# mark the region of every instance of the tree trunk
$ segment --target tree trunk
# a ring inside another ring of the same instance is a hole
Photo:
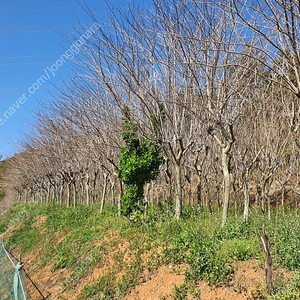
[[[73,188],[73,206],[76,207],[77,203],[77,190],[75,181],[74,180],[72,184]]]
[[[268,212],[268,220],[272,219],[271,218],[271,206],[269,194],[269,188],[270,186],[269,181],[269,176],[264,182],[262,190],[262,210],[264,214],[266,209],[265,206],[267,202]]]
[[[181,216],[182,212],[182,196],[181,177],[181,168],[180,163],[176,163],[175,165],[174,163],[175,171],[175,176],[176,192],[175,215],[176,219],[179,220]]]
[[[171,182],[172,184],[171,178],[171,174],[169,170],[168,169],[168,161],[167,163],[167,169],[165,171],[165,179],[167,184],[166,193],[166,202],[169,203],[171,202],[172,192],[172,187]]]
[[[71,182],[67,182],[67,207],[70,207],[71,197]]]
[[[168,204],[171,200],[172,198],[171,194],[172,196],[172,192],[171,192],[172,190],[171,181],[167,183],[166,196],[166,197]]]
[[[244,191],[244,212],[243,217],[244,215],[244,220],[247,224],[249,215],[250,197],[250,191],[249,174],[249,169],[247,169],[246,172],[244,182],[243,193]]]
[[[199,211],[201,210],[202,202],[202,185],[203,177],[202,173],[203,169],[202,168],[208,154],[208,146],[206,146],[205,149],[205,155],[199,163],[199,150],[197,155],[194,156],[194,167],[196,171],[196,174],[198,178],[197,191],[197,207]]]
[[[272,182],[271,178],[269,178],[267,182],[266,188],[266,192],[268,207],[268,220],[271,220],[271,204],[270,189]]]
[[[245,184],[244,191],[244,214],[243,212],[244,220],[247,224],[248,223],[249,213],[250,197],[249,189],[248,184]]]
[[[51,200],[52,198],[53,202],[55,202],[56,198],[55,200],[55,188],[54,184],[51,184],[50,199]]]
[[[235,194],[234,197],[234,203],[235,215],[235,219],[238,219],[238,195]]]
[[[285,216],[284,201],[285,189],[284,185],[282,185],[281,194],[281,202],[282,210],[282,214],[283,218]]]
[[[265,267],[266,275],[266,281],[268,290],[270,293],[273,289],[272,269],[272,260],[270,252],[270,245],[268,235],[264,228],[263,229],[263,237],[260,237],[261,242],[264,248],[264,251],[266,255],[266,269]]]
[[[115,187],[116,181],[114,180],[112,181],[111,182],[111,200],[112,198],[111,202],[114,207],[116,203],[115,196]]]
[[[226,148],[222,148],[222,158],[221,156],[222,162],[222,167],[224,184],[224,188],[223,205],[222,225],[223,228],[225,224],[227,222],[229,206],[230,196],[230,189],[231,185],[230,180],[229,159],[228,151],[225,150],[227,150]]]
[[[102,196],[101,202],[100,213],[102,213],[104,208],[106,194],[107,188],[107,176],[108,176],[105,172],[104,174],[104,184]]]
[[[118,199],[118,216],[121,216],[121,207],[122,209],[121,203],[121,199],[123,195],[123,184],[121,180],[119,180],[120,190],[120,191]]]
[[[27,188],[25,188],[24,193],[24,199],[25,203],[28,201],[27,196]]]
[[[63,182],[60,186],[59,197],[59,202],[61,206],[62,204],[62,203],[63,199],[62,201],[63,195],[63,185],[64,187]]]
[[[154,205],[154,198],[155,194],[154,183],[152,180],[151,185],[151,200],[149,204],[151,204],[152,208]]]
[[[46,203],[49,203],[50,201],[50,195],[51,191],[50,190],[51,186],[50,183],[47,183],[47,190],[46,199]]]
[[[150,201],[151,187],[151,183],[147,183],[146,186],[145,201],[145,212],[144,210],[145,217],[148,213],[148,208]]]
[[[95,204],[97,199],[97,188],[96,190],[97,184],[97,179],[99,172],[99,170],[98,170],[94,172],[94,177],[92,183],[92,204]]]
[[[265,187],[265,183],[264,183],[262,188],[261,191],[261,201],[262,201],[261,205],[262,213],[265,214],[265,210],[266,196]]]
[[[89,185],[89,175],[87,172],[85,175],[84,181],[84,185],[86,200],[86,204],[89,205],[90,205],[90,200]]]
[[[197,208],[199,212],[201,210],[202,194],[201,195],[202,188],[201,179],[200,179],[197,185]]]

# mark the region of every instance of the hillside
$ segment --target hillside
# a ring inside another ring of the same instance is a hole
[[[22,253],[25,269],[47,299],[236,299],[298,299],[300,295],[300,288],[297,282],[297,271],[300,261],[298,247],[300,240],[300,223],[294,211],[289,211],[286,218],[274,215],[271,222],[266,227],[270,238],[274,272],[274,290],[272,295],[266,292],[264,273],[264,254],[258,240],[256,233],[264,222],[263,218],[255,216],[248,225],[231,217],[227,225],[222,230],[219,224],[219,213],[215,210],[211,216],[204,211],[200,214],[192,209],[185,208],[183,220],[179,221],[174,220],[172,207],[157,207],[150,209],[148,217],[143,220],[143,224],[133,224],[124,218],[118,217],[114,209],[109,209],[100,215],[98,207],[79,206],[75,208],[66,208],[55,205],[34,206],[16,203],[7,219],[0,219],[0,238],[5,237],[5,246],[16,255]],[[29,281],[28,286],[32,299],[42,299]]]

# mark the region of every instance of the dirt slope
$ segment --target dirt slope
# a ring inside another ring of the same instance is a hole
[[[25,269],[33,281],[47,299],[62,299],[66,300],[81,299],[101,299],[99,294],[89,298],[83,298],[82,293],[85,287],[98,282],[100,277],[104,276],[111,270],[116,270],[115,275],[115,280],[118,281],[124,274],[124,269],[118,271],[115,258],[116,254],[123,256],[122,263],[130,265],[132,261],[132,250],[129,246],[129,242],[122,239],[117,232],[112,232],[108,231],[101,239],[95,243],[93,248],[103,244],[110,245],[102,263],[89,269],[87,275],[74,284],[72,282],[71,270],[67,268],[61,268],[52,272],[55,260],[55,256],[46,266],[41,266],[40,258],[44,247],[37,245],[34,251],[24,255],[22,259],[25,265]],[[197,292],[193,295],[189,294],[187,299],[218,300],[238,300],[261,299],[255,297],[256,292],[258,286],[264,286],[264,268],[259,262],[254,260],[237,263],[234,277],[227,287],[209,287],[206,282],[198,282]],[[161,265],[151,271],[146,268],[139,275],[139,284],[131,289],[131,291],[123,298],[127,300],[184,299],[182,298],[175,298],[174,287],[184,284],[185,272],[187,266],[183,265]],[[40,295],[31,282],[27,278],[27,286],[31,295],[31,299],[36,300],[42,299]],[[54,242],[58,244],[68,236],[57,232]],[[46,218],[41,216],[36,223],[36,227],[43,229],[42,225]],[[141,264],[146,266],[150,256],[144,255],[140,258],[145,262]],[[162,249],[150,249],[150,251],[160,253]],[[44,245],[48,243],[54,243],[53,239],[48,241],[44,241]],[[11,234],[7,231],[6,235]]]

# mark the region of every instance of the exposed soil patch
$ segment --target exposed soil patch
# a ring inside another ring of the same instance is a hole
[[[173,293],[174,285],[180,285],[184,283],[184,274],[176,274],[173,269],[173,266],[167,265],[168,266],[163,266],[158,269],[156,273],[152,275],[146,273],[144,277],[146,281],[137,286],[130,294],[123,299],[128,300],[142,300],[161,299],[164,295],[168,299],[173,299],[169,296]]]
[[[201,295],[201,299],[210,300],[244,300],[251,299],[251,292],[256,289],[257,285],[264,285],[265,279],[265,272],[263,268],[259,265],[257,261],[254,260],[250,261],[240,262],[237,267],[235,275],[232,280],[228,287],[217,287],[219,288],[210,287],[207,283],[203,282],[199,284]]]
[[[42,224],[47,220],[47,216],[43,215],[39,215],[37,218],[37,219],[34,225],[37,226],[41,225]]]
[[[64,289],[62,283],[67,275],[69,270],[65,269],[60,269],[53,273],[51,270],[53,266],[52,264],[45,267],[34,272],[30,272],[30,268],[26,268],[27,272],[29,273],[32,280],[38,287],[42,294],[49,299],[60,299],[60,295],[63,293]],[[41,295],[39,293],[30,281],[27,278],[26,281],[27,287],[32,300],[36,300],[41,299]]]
[[[125,273],[126,266],[132,264],[133,255],[134,251],[130,247],[130,242],[122,239],[118,233],[110,230],[108,230],[103,237],[92,246],[92,248],[104,246],[105,252],[102,260],[94,267],[90,269],[86,277],[81,279],[79,283],[72,282],[71,277],[71,272],[68,268],[59,269],[53,272],[54,256],[44,268],[39,267],[39,262],[40,252],[43,249],[42,244],[37,250],[26,255],[23,258],[26,270],[32,279],[47,299],[55,299],[75,300],[82,292],[85,287],[95,283],[108,272],[113,270],[117,282],[119,281]],[[133,288],[130,293],[123,299],[128,300],[157,300],[162,299],[169,300],[174,299],[174,287],[184,284],[185,270],[189,267],[186,265],[165,265],[152,269],[148,268],[150,262],[153,255],[161,255],[162,248],[153,246],[147,251],[143,253],[141,257],[144,270],[139,276],[140,284]],[[256,260],[237,263],[235,275],[230,283],[225,287],[210,287],[206,282],[199,282],[197,287],[202,300],[246,300],[253,299],[251,295],[258,285],[265,286],[265,271],[263,266]],[[48,242],[58,244],[69,235],[58,230]],[[31,282],[27,278],[27,286],[32,300],[41,299],[40,295]],[[38,218],[35,226],[39,227],[46,220],[43,216]],[[189,294],[187,299],[200,299],[195,296]],[[118,263],[124,267],[118,269]],[[288,272],[283,276],[288,277]]]
[[[68,269],[61,269],[54,272],[51,271],[53,264],[47,266],[42,269],[35,269],[34,262],[36,257],[36,253],[27,254],[25,259],[26,267],[32,279],[37,285],[47,299],[66,299],[70,300],[75,299],[82,291],[84,287],[96,282],[108,269],[112,267],[113,261],[112,256],[118,250],[124,251],[126,254],[129,250],[127,244],[122,247],[118,245],[113,251],[109,253],[107,258],[103,264],[91,269],[87,277],[82,280],[77,286],[71,289],[64,288],[63,282],[67,281],[70,275]],[[259,265],[258,261],[252,260],[238,263],[236,273],[231,283],[226,287],[210,287],[206,282],[199,282],[199,288],[201,295],[201,299],[210,300],[247,300],[251,295],[251,291],[256,289],[257,285],[264,285],[265,278],[264,268]],[[141,283],[132,290],[131,293],[124,298],[126,300],[144,300],[173,299],[174,289],[175,285],[179,286],[184,283],[184,272],[187,266],[181,266],[165,265],[160,267],[153,274],[147,269],[141,274],[140,279]],[[31,283],[28,282],[28,288],[32,299],[40,299],[40,296]],[[189,294],[188,299],[197,299]],[[117,279],[121,277],[121,273],[117,275]]]

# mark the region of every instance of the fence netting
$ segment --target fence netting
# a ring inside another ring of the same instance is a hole
[[[26,300],[30,299],[28,292],[25,286],[25,282],[23,268],[23,263],[17,260],[9,254],[2,242],[0,242],[0,300]]]

